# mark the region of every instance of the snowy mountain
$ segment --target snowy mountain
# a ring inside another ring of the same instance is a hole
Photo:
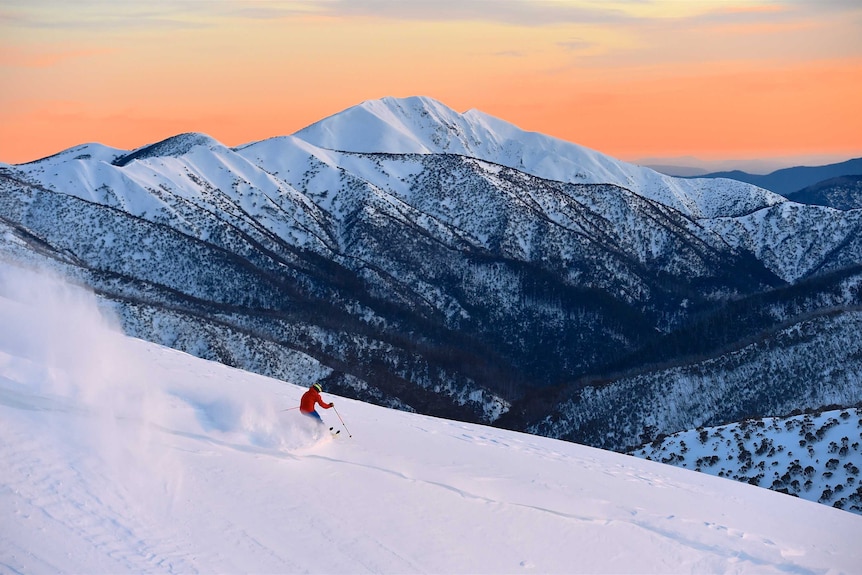
[[[717,185],[666,176],[648,168],[626,163],[581,146],[534,132],[526,132],[509,123],[475,110],[460,114],[429,98],[414,97],[403,99],[387,98],[365,102],[299,131],[295,136],[322,148],[360,153],[410,154],[451,154],[470,157],[502,165],[546,180],[590,184],[609,184],[635,191],[640,195],[683,212],[686,216],[703,217],[739,215],[783,201],[782,197],[751,185],[740,185],[734,179]]]
[[[802,189],[786,196],[793,201],[802,203],[829,206],[836,209],[849,210],[862,208],[862,175],[846,175],[827,179]]]
[[[862,562],[860,516],[733,481],[636,458],[536,436],[391,410],[324,393],[337,406],[321,415],[342,433],[334,438],[303,420],[294,409],[305,386],[259,376],[120,334],[105,301],[82,290],[0,262],[0,454],[4,465],[0,475],[0,570],[12,573],[69,572],[79,573],[280,572],[333,573],[855,573]]]
[[[858,392],[862,371],[857,359],[862,353],[862,314],[857,310],[833,310],[790,322],[788,326],[769,336],[758,334],[746,344],[705,359],[694,359],[674,366],[641,371],[609,379],[584,381],[581,385],[549,390],[521,404],[500,423],[551,437],[574,440],[609,449],[624,451],[673,432],[766,417],[770,414],[787,414],[818,410],[828,406],[859,406]],[[743,317],[757,326],[760,322],[745,309],[729,311],[726,321],[744,324]],[[800,308],[805,304],[788,298],[785,307]],[[679,334],[682,339],[697,338],[697,330]],[[785,314],[779,305],[773,304],[770,309],[780,315]],[[669,351],[678,344],[672,340],[663,342]],[[852,276],[848,285],[855,285],[859,277]],[[662,359],[657,350],[652,356]]]
[[[230,149],[204,134],[183,134],[129,152],[89,143],[28,164],[0,167],[0,259],[11,264],[50,269],[90,288],[113,306],[126,334],[236,367],[304,385],[319,380],[341,395],[403,410],[530,431],[620,451],[687,428],[862,402],[862,355],[857,353],[862,259],[862,213],[798,204],[755,186],[730,180],[671,178],[567,142],[523,130],[475,110],[459,114],[433,99],[414,98],[367,101],[295,133]]]

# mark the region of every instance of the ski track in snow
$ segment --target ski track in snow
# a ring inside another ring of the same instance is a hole
[[[109,571],[144,572],[166,569],[172,572],[189,572],[193,565],[186,562],[180,550],[167,534],[155,532],[145,524],[137,520],[136,508],[139,504],[131,494],[107,482],[86,456],[73,465],[63,465],[63,456],[52,452],[56,449],[4,428],[2,459],[5,463],[4,473],[8,488],[17,495],[15,509],[8,515],[28,521],[39,518],[39,537],[51,541],[54,537],[72,540],[70,547],[86,550],[89,556],[41,559],[34,566],[36,571],[61,572],[66,571],[66,561],[97,559],[96,569]],[[7,542],[13,547],[3,555],[29,554],[27,541],[12,536]],[[67,489],[67,486],[86,486],[88,489]],[[55,456],[33,458],[34,453]]]
[[[325,471],[361,485],[399,484],[395,491],[418,491],[432,500],[447,498],[432,493],[440,490],[488,509],[514,527],[520,524],[541,524],[550,516],[556,532],[576,537],[610,528],[616,536],[635,533],[661,547],[673,548],[675,553],[701,554],[708,565],[744,564],[757,571],[795,573],[815,573],[783,559],[797,554],[791,549],[781,549],[770,539],[716,523],[704,522],[698,527],[692,520],[674,515],[659,518],[644,509],[631,509],[587,494],[562,506],[557,491],[563,485],[546,482],[524,491],[514,477],[466,474],[451,465],[402,471],[394,461],[344,445],[341,438],[287,452],[237,441],[225,441],[211,435],[157,426],[155,445],[171,446],[173,438],[181,441],[174,448],[204,460],[216,461],[225,458],[224,449],[248,457],[290,462],[315,469],[325,466]],[[113,572],[195,572],[231,562],[215,548],[192,554],[182,551],[182,541],[197,530],[175,524],[172,530],[154,528],[134,494],[134,479],[148,470],[128,468],[127,484],[120,483],[99,473],[106,460],[80,452],[75,463],[66,466],[62,454],[21,432],[5,430],[2,458],[7,464],[5,483],[17,493],[14,517],[25,521],[40,515],[41,536],[50,537],[55,529],[63,539],[80,540],[73,547],[88,550],[88,555],[77,559],[88,562],[98,559],[95,569]],[[600,460],[544,451],[530,443],[494,440],[484,433],[458,433],[453,439],[472,448],[512,451],[606,477],[610,481],[642,484],[651,489],[697,491],[687,484],[625,465],[609,467]],[[398,550],[366,534],[344,542],[329,526],[314,532],[316,537],[323,537],[325,546],[338,547],[342,556],[372,558],[361,563],[365,572],[425,572],[424,563],[415,563]],[[304,570],[254,531],[210,512],[202,512],[197,522],[217,524],[223,548],[237,550],[265,565],[284,571]],[[33,413],[50,413],[87,424],[88,417],[79,412],[46,408],[42,398],[10,397],[4,387],[0,403]],[[48,571],[63,571],[66,558],[47,558],[27,565]],[[27,546],[13,539],[3,555],[26,556]],[[158,495],[167,496],[174,486],[156,481]],[[211,478],[228,471],[207,466]],[[350,504],[350,496],[334,504],[335,509]],[[304,517],[313,529],[315,524],[312,513]],[[717,536],[705,542],[703,531]],[[542,564],[534,558],[520,563]],[[35,460],[31,454],[44,454]]]
[[[46,423],[52,433],[31,436],[14,427],[3,426],[0,459],[5,462],[3,482],[15,496],[14,509],[8,514],[26,521],[38,516],[40,537],[71,540],[71,547],[88,551],[86,556],[39,559],[37,571],[66,572],[66,561],[99,559],[94,569],[106,572],[160,572],[185,573],[198,571],[200,565],[220,565],[219,555],[191,556],[177,544],[183,540],[181,525],[167,531],[152,528],[161,523],[148,507],[156,500],[167,506],[161,519],[170,516],[171,494],[184,479],[175,475],[154,473],[153,463],[167,463],[151,457],[156,451],[176,449],[201,458],[221,458],[220,448],[257,456],[297,459],[291,453],[255,445],[253,440],[224,440],[214,435],[169,428],[137,419],[123,418],[110,420],[89,409],[70,409],[62,402],[16,392],[3,385],[0,389],[0,405],[31,414],[47,415],[36,419]],[[223,525],[225,535],[232,544],[258,555],[273,552],[240,526],[229,523]],[[5,542],[12,548],[4,550],[3,556],[30,555],[28,542],[12,536]],[[98,435],[115,432],[129,440],[129,447],[102,441]],[[291,562],[285,557],[275,556],[272,565],[290,566]],[[143,451],[135,451],[143,433],[149,435]],[[6,563],[5,568],[18,572],[14,565]],[[180,438],[182,444],[173,444],[171,438]]]

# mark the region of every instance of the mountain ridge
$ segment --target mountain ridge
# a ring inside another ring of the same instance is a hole
[[[788,199],[797,202],[832,207],[836,209],[847,210],[862,208],[862,175],[845,175],[824,180],[793,193],[787,195]]]
[[[786,197],[824,180],[844,176],[862,174],[862,158],[856,158],[845,161],[821,166],[797,166],[779,169],[767,174],[752,174],[739,170],[711,172],[694,176],[683,176],[685,177],[708,178],[728,178],[756,185],[782,195]]]
[[[331,116],[297,132],[294,136],[322,148],[344,151],[375,153],[454,153],[503,165],[545,179],[575,183],[611,183],[627,189],[636,188],[640,193],[690,215],[709,217],[720,211],[725,214],[730,206],[704,206],[703,184],[665,176],[651,169],[621,162],[594,150],[535,132],[526,132],[507,122],[475,110],[460,114],[440,103],[424,96],[400,100],[392,98],[368,101]],[[733,213],[742,213],[757,207],[785,201],[782,196],[740,186],[726,194],[709,200],[741,201],[747,191],[749,199]],[[437,120],[430,123],[430,133],[426,133],[427,125],[419,124],[419,135],[412,131],[410,138],[398,138],[405,133],[404,117],[409,112],[415,116]],[[370,125],[364,121],[370,114],[376,121]],[[395,127],[386,122],[394,115]],[[375,138],[366,134],[376,132],[383,135]],[[386,137],[394,132],[396,136]]]

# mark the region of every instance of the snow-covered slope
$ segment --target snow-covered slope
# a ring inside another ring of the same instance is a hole
[[[34,277],[4,264],[0,269],[0,447],[0,569],[13,573],[64,572],[113,573],[246,572],[373,573],[855,573],[862,562],[862,517],[724,479],[550,439],[394,411],[333,396],[338,412],[322,415],[342,433],[334,439],[309,427],[293,410],[304,388],[200,360],[179,352],[119,335],[86,291]]]
[[[701,222],[705,227],[715,232],[735,247],[749,250],[770,269],[788,281],[794,282],[811,273],[823,273],[858,264],[862,238],[857,232],[862,224],[862,210],[842,211],[827,207],[786,202],[736,218],[721,217]],[[832,253],[828,263],[823,265],[823,253]],[[798,222],[805,222],[805,228],[799,227]]]
[[[632,451],[632,455],[761,486],[857,513],[862,515],[862,485],[860,471],[862,464],[862,409],[849,408],[783,418],[767,418],[713,427],[695,429],[665,437]]]
[[[587,385],[553,401],[546,398],[541,420],[527,430],[547,436],[580,440],[594,446],[623,451],[679,431],[802,411],[817,411],[829,406],[859,405],[862,368],[856,359],[862,352],[862,313],[857,309],[838,312],[833,309],[792,323],[765,339],[758,333],[745,345],[707,359],[690,361],[673,367],[662,367]],[[854,274],[836,290],[857,290],[861,279]],[[779,315],[784,314],[781,304],[764,306]],[[804,308],[806,303],[788,300],[783,305]],[[824,458],[818,466],[820,472],[826,472]]]

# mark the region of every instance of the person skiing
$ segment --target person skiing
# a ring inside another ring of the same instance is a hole
[[[323,421],[315,409],[317,403],[326,410],[335,406],[333,402],[328,403],[324,402],[320,394],[322,387],[320,383],[315,383],[301,396],[300,407],[300,412],[304,415],[308,416],[314,419],[322,425]]]

